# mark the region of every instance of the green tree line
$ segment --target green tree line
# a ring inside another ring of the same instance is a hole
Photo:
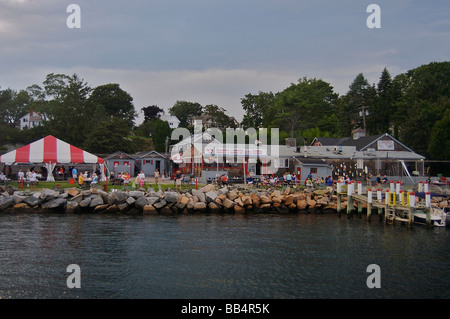
[[[168,113],[179,118],[181,127],[192,129],[192,117],[201,116],[208,121],[204,127],[227,127],[280,128],[280,144],[288,137],[294,137],[301,143],[310,143],[314,137],[347,137],[357,127],[365,128],[367,135],[389,133],[414,150],[430,159],[450,160],[450,138],[449,134],[450,120],[450,62],[433,62],[413,69],[392,78],[387,68],[381,72],[378,84],[370,84],[361,72],[357,75],[344,95],[337,94],[329,83],[321,79],[303,77],[280,92],[266,92],[250,93],[241,98],[241,104],[245,113],[240,124],[226,112],[225,108],[212,104],[203,106],[196,102],[178,101],[168,109]],[[50,73],[41,84],[34,84],[19,91],[12,89],[0,89],[0,145],[11,143],[26,144],[50,134],[70,143],[96,154],[106,154],[121,150],[130,153],[152,149],[165,152],[167,138],[172,133],[168,123],[160,119],[163,109],[155,105],[143,106],[144,121],[140,125],[135,124],[138,114],[134,106],[132,96],[116,83],[103,84],[93,88],[76,74],[70,75]],[[32,110],[40,113],[44,120],[42,125],[21,131],[16,127],[20,118]]]

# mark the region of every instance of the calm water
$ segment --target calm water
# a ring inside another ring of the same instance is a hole
[[[383,225],[375,216],[369,224],[365,218],[330,215],[219,215],[161,216],[0,214],[0,298],[180,298],[272,298],[450,298],[450,230],[445,228],[428,228],[419,225],[411,229],[401,225]],[[81,269],[81,288],[68,289],[66,282],[69,274],[66,269],[69,264],[78,264]],[[381,288],[369,289],[366,284],[369,264],[378,264],[381,270]]]

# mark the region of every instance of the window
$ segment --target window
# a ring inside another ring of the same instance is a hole
[[[310,174],[317,174],[318,169],[313,167],[311,167],[310,170]]]

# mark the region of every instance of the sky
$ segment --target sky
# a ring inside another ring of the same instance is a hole
[[[157,105],[167,111],[178,100],[219,105],[240,122],[244,113],[241,103],[246,94],[257,94],[261,92],[280,92],[303,77],[321,79],[331,84],[336,92],[343,96],[358,74],[362,73],[370,83],[378,83],[382,70],[387,67],[392,77],[425,64],[450,60],[450,0],[386,0],[179,0],[0,0],[0,89],[10,88],[18,91],[34,84],[41,85],[48,73],[76,74],[92,87],[115,82],[133,97],[135,109],[140,113],[136,125],[143,121],[142,107]],[[79,5],[79,15],[75,17],[76,12],[68,9],[71,4]],[[380,23],[379,27],[370,28],[367,20]],[[366,9],[372,4],[378,5],[379,12]],[[67,26],[76,22],[80,22],[79,28]]]

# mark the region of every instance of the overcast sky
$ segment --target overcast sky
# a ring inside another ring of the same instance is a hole
[[[371,0],[172,0],[0,0],[0,88],[24,89],[33,84],[41,85],[48,73],[77,74],[92,87],[109,83],[117,83],[133,97],[136,110],[155,104],[167,110],[178,100],[219,105],[240,121],[243,115],[241,100],[248,93],[279,92],[302,77],[319,78],[329,82],[338,94],[345,94],[358,73],[363,73],[370,83],[377,83],[385,66],[393,76],[424,64],[450,60],[450,0]],[[370,4],[378,4],[381,10],[381,28],[368,28],[366,19],[372,14],[365,11]],[[81,10],[81,28],[68,28],[66,22],[71,13],[66,11],[69,4],[78,4]]]

